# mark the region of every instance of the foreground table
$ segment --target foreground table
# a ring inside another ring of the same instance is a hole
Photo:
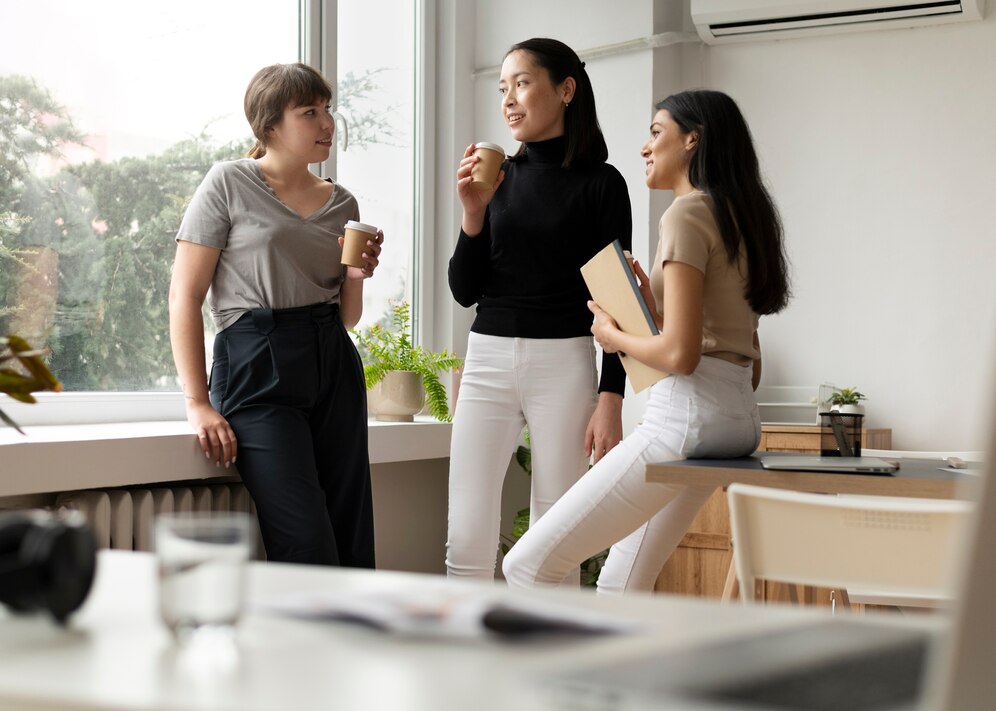
[[[537,690],[536,681],[549,672],[602,663],[651,648],[663,651],[766,629],[773,629],[813,621],[814,610],[725,607],[707,601],[661,596],[597,597],[589,591],[571,590],[512,592],[502,586],[476,585],[473,589],[510,598],[528,597],[640,623],[638,634],[510,643],[493,639],[451,641],[404,638],[344,623],[304,621],[250,611],[240,627],[238,654],[195,656],[177,649],[156,616],[155,560],[151,554],[101,551],[94,591],[65,630],[41,616],[15,617],[0,609],[0,709],[147,709],[195,711],[199,709],[280,710],[320,708],[377,710],[468,709],[475,711],[549,708]],[[437,576],[255,563],[250,565],[250,595],[258,599],[295,591],[370,592],[389,590],[427,590],[454,583]]]

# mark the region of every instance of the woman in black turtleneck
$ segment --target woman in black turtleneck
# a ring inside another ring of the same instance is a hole
[[[477,192],[470,185],[474,146],[468,147],[457,174],[458,193],[463,207],[462,227],[449,268],[449,284],[456,301],[466,308],[477,303],[477,315],[471,331],[452,432],[447,569],[451,576],[493,579],[498,541],[501,489],[510,456],[524,424],[530,428],[532,450],[531,519],[534,523],[583,473],[591,456],[596,461],[620,441],[624,372],[616,355],[603,355],[601,377],[597,376],[587,289],[578,269],[597,252],[616,238],[630,250],[632,221],[626,184],[617,170],[606,162],[608,152],[597,120],[593,91],[583,64],[571,48],[553,39],[533,39],[514,45],[504,57],[499,84],[502,112],[514,138],[524,145],[504,165],[492,191]]]

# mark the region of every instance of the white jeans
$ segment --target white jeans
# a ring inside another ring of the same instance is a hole
[[[703,487],[646,483],[645,476],[647,464],[680,459],[737,457],[753,453],[760,440],[760,420],[751,384],[752,369],[705,356],[692,376],[672,376],[653,385],[643,420],[633,432],[607,454],[520,539],[504,559],[503,573],[511,586],[554,586],[582,561],[612,545],[597,585],[600,593],[652,590],[659,572],[714,489]]]
[[[524,424],[529,426],[532,454],[531,500],[531,526],[580,478],[588,463],[584,451],[584,435],[595,406],[597,395],[594,341],[589,337],[562,339],[532,339],[489,336],[471,332],[455,411],[450,458],[448,533],[446,563],[449,576],[494,580],[499,535],[501,492],[505,474]],[[573,572],[566,568],[560,577],[561,581]]]

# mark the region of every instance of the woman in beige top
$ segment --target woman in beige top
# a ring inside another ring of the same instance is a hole
[[[673,95],[657,104],[648,142],[641,151],[647,163],[647,187],[674,191],[675,199],[660,220],[660,245],[649,276],[636,264],[642,294],[656,315],[659,336],[635,336],[622,332],[611,318],[594,303],[592,333],[606,352],[622,352],[670,375],[652,387],[643,420],[631,435],[604,457],[534,525],[506,556],[503,569],[511,586],[557,585],[580,562],[611,545],[610,554],[598,580],[598,592],[619,593],[632,590],[652,590],[658,573],[713,490],[708,487],[648,484],[645,479],[647,463],[688,458],[738,457],[754,452],[760,439],[760,423],[753,391],[760,379],[760,354],[757,330],[759,316],[779,312],[788,302],[789,290],[780,219],[762,181],[749,129],[733,99],[716,91],[690,91]]]

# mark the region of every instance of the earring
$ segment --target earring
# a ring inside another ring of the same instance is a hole
[[[568,108],[569,104],[570,103],[565,101],[564,104],[564,109],[566,110]]]

